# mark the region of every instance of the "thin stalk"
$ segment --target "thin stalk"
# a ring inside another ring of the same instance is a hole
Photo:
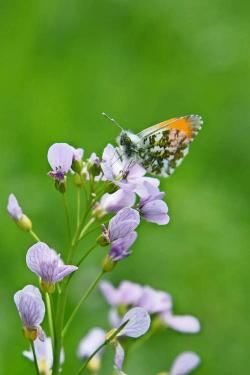
[[[69,241],[71,241],[71,230],[70,219],[68,203],[67,200],[65,192],[63,195],[62,193],[63,197],[63,201],[65,213],[67,228],[68,231]]]
[[[45,293],[45,297],[47,310],[48,320],[50,333],[52,341],[52,344],[54,348],[54,322],[52,308],[51,299],[51,295],[50,295],[47,293]]]
[[[98,243],[96,243],[92,245],[88,250],[88,251],[85,252],[78,262],[77,264],[78,268],[81,264],[87,257],[98,245]]]
[[[88,357],[81,367],[77,373],[77,375],[79,375],[86,369],[88,364],[97,353],[108,344],[114,340],[117,335],[121,332],[126,325],[127,325],[128,321],[125,321],[120,327],[114,331],[112,335],[105,340],[90,356],[91,357]]]
[[[66,333],[74,318],[83,302],[85,302],[91,293],[95,288],[102,277],[104,275],[105,271],[102,270],[98,275],[91,285],[89,287],[80,300],[73,311],[64,327],[62,332],[62,336],[64,337]]]
[[[36,373],[39,375],[40,373],[38,363],[36,354],[34,345],[34,341],[30,340],[32,351],[34,360],[35,370],[36,368]]]
[[[83,238],[85,234],[90,227],[95,221],[95,219],[93,216],[83,228],[79,236],[79,241]]]
[[[29,232],[34,239],[38,242],[40,242],[40,239],[39,238],[33,230],[31,229]]]
[[[81,202],[81,191],[79,187],[77,189],[77,229],[79,228],[80,222],[80,218]]]

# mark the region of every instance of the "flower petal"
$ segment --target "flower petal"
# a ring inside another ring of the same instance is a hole
[[[122,189],[119,189],[119,190],[112,194],[107,193],[103,195],[103,196],[100,202],[101,207],[107,212],[117,212],[126,207],[130,207],[134,205],[136,197],[134,193],[130,191],[126,191]]]
[[[51,145],[48,151],[48,161],[53,171],[55,171],[59,170],[64,173],[68,173],[70,169],[72,164],[74,152],[74,148],[71,146],[65,143],[56,143],[52,145]]]
[[[166,313],[161,315],[165,323],[171,328],[179,332],[186,333],[198,333],[201,329],[199,320],[196,318],[192,316],[186,315],[181,316],[173,315],[170,313]]]
[[[161,225],[165,225],[169,223],[169,216],[167,215],[168,209],[167,205],[164,201],[160,200],[153,200],[155,201],[150,201],[145,204],[140,210],[142,215],[145,220]]]
[[[106,334],[104,330],[98,327],[93,327],[80,342],[78,347],[77,354],[79,358],[87,358],[104,342],[106,338]]]
[[[118,341],[116,342],[115,351],[114,364],[117,368],[121,370],[124,360],[125,356],[125,352],[123,348],[119,342]]]
[[[199,366],[201,361],[199,357],[196,353],[190,352],[185,352],[181,354],[175,359],[175,360],[170,371],[170,375],[186,375]]]
[[[140,221],[140,217],[139,213],[135,210],[131,208],[124,208],[118,212],[110,221],[109,224],[109,228],[110,238],[111,242],[123,237],[127,236],[127,234],[135,230],[135,228],[139,225]]]
[[[110,282],[106,281],[102,281],[99,287],[102,293],[110,305],[115,306],[118,304],[119,304],[119,293],[116,288],[114,288],[112,284]]]
[[[101,165],[102,170],[106,179],[112,181],[113,181],[120,176],[122,178],[122,174],[123,168],[121,160],[116,148],[112,145],[108,144],[105,148],[103,153]]]
[[[128,233],[126,237],[122,238],[120,238],[112,242],[111,247],[109,254],[113,261],[118,261],[122,260],[127,257],[131,254],[130,248],[134,243],[137,238],[137,233],[135,232],[130,232],[132,233]]]
[[[137,305],[144,308],[148,313],[152,314],[161,312],[168,311],[172,308],[172,299],[170,295],[168,293],[156,290],[150,287],[146,286],[143,290],[140,300],[139,300]]]
[[[131,309],[126,313],[121,322],[121,325],[127,321],[129,321],[128,322],[121,332],[120,332],[118,336],[126,336],[134,338],[137,338],[141,336],[146,333],[149,329],[150,325],[150,317],[146,310],[140,307],[136,307]]]
[[[7,210],[10,216],[15,220],[19,220],[22,218],[23,214],[23,212],[14,194],[10,194],[8,200]]]
[[[63,265],[58,267],[54,278],[53,280],[54,282],[58,282],[60,281],[67,276],[78,269],[78,267],[77,266],[69,265]]]

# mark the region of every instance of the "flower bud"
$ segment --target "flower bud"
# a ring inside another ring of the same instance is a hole
[[[73,160],[72,165],[71,167],[73,171],[79,174],[80,174],[83,168],[83,161],[81,160]]]
[[[54,283],[50,283],[43,280],[41,280],[40,285],[41,290],[45,293],[52,294],[54,293],[55,289],[55,285]]]
[[[31,328],[23,327],[23,333],[25,338],[31,341],[35,341],[37,339],[38,335],[38,333],[37,328],[33,328],[33,329]]]
[[[24,214],[23,214],[21,218],[22,219],[17,220],[16,222],[19,227],[23,230],[26,231],[30,231],[32,228],[32,223],[30,219]]]
[[[105,188],[105,192],[106,192],[111,194],[117,191],[118,189],[118,188],[115,184],[111,182],[107,182]]]
[[[114,262],[110,256],[108,254],[104,259],[102,263],[102,268],[104,272],[111,272],[114,268],[115,267],[117,262]]]
[[[55,185],[56,191],[57,189],[60,193],[64,194],[66,191],[66,180],[64,177],[64,180],[58,181],[60,180],[55,180]]]
[[[86,175],[84,174],[80,174],[76,173],[74,176],[74,183],[77,187],[81,187],[85,184],[86,180]]]
[[[110,242],[109,241],[104,234],[102,234],[97,238],[96,242],[101,246],[104,247],[108,245],[109,245]]]

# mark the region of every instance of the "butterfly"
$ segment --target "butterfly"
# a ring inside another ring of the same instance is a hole
[[[188,153],[190,144],[198,133],[203,124],[202,118],[197,115],[190,115],[171,119],[149,127],[137,134],[122,129],[118,123],[116,123],[122,130],[118,139],[118,144],[123,156],[129,161],[137,163],[143,167],[149,173],[156,176],[169,177],[181,163],[184,158]],[[110,119],[114,122],[116,120]]]

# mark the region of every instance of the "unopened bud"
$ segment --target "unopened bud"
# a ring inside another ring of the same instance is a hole
[[[16,220],[17,225],[23,230],[26,231],[30,231],[32,228],[32,223],[30,219],[24,214],[23,214],[21,218],[18,220]]]
[[[83,168],[83,161],[81,160],[74,160],[71,167],[73,171],[79,174],[80,174]]]
[[[109,255],[107,255],[104,259],[102,263],[102,268],[104,272],[111,272],[114,268],[116,265],[116,261],[115,263]]]
[[[66,179],[60,181],[58,180],[56,180],[55,183],[55,187],[60,193],[64,194],[66,191]]]
[[[23,333],[25,338],[29,340],[34,341],[37,339],[38,335],[38,333],[37,328],[31,328],[23,327]]]

